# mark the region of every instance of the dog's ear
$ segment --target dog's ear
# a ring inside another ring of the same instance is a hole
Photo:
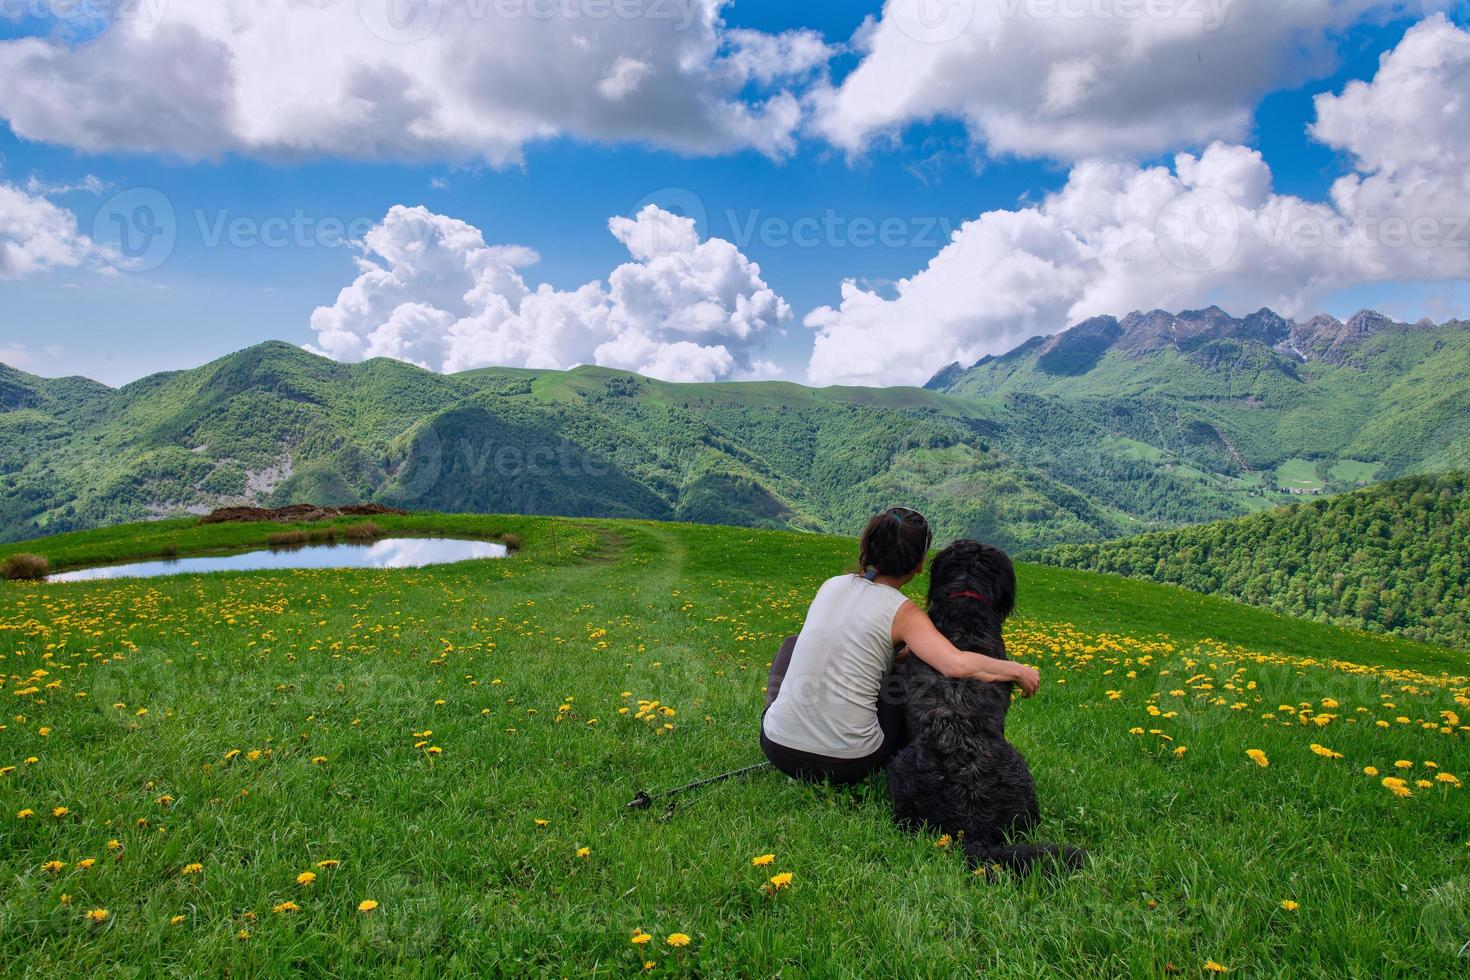
[[[953,584],[956,574],[957,549],[962,542],[954,542],[936,554],[929,567],[930,583],[927,600],[930,607],[937,605],[953,590]]]
[[[985,586],[991,601],[992,607],[1002,620],[1009,618],[1015,607],[1017,588],[1014,566],[1009,557],[1005,552],[997,548],[986,546],[980,564],[986,579]]]

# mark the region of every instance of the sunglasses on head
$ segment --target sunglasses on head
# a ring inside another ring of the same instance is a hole
[[[906,507],[892,507],[886,513],[892,519],[900,523],[915,519],[924,524],[926,531],[926,537],[925,552],[927,553],[932,542],[933,533],[931,528],[923,514],[916,510]]]

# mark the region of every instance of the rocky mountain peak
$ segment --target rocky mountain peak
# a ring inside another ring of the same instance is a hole
[[[1333,364],[1344,364],[1362,342],[1394,326],[1395,322],[1377,311],[1361,310],[1344,323],[1331,316],[1319,315],[1292,327],[1290,341],[1294,350],[1303,358]]]

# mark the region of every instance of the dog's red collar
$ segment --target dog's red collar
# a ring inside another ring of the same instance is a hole
[[[947,598],[952,599],[958,599],[962,598],[969,599],[988,604],[988,598],[982,594],[973,590],[965,590],[957,592],[950,593]]]

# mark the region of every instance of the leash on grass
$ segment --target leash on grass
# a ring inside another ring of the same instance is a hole
[[[657,799],[669,798],[670,800],[662,819],[669,819],[675,811],[676,803],[673,797],[730,779],[750,774],[771,767],[771,762],[764,762],[759,764],[727,772],[671,789],[652,794],[647,791],[641,791],[626,805],[629,810],[649,810]]]

